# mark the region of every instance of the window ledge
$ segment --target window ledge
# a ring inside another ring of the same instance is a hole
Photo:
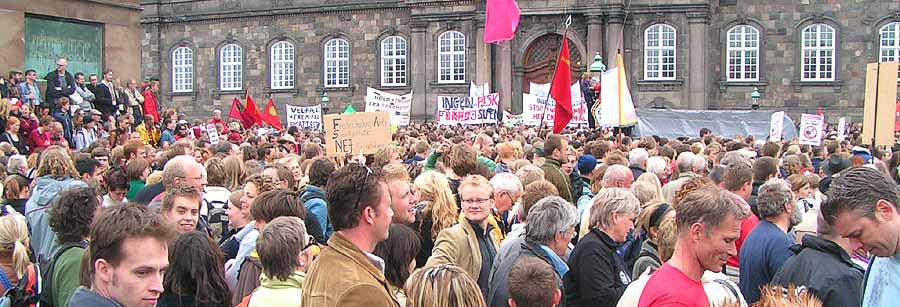
[[[435,87],[446,87],[450,88],[459,87],[468,87],[470,83],[466,82],[458,82],[450,83],[448,82],[430,81],[428,86]]]
[[[266,94],[267,96],[271,96],[271,94],[276,94],[283,93],[292,94],[293,97],[298,97],[300,92],[299,88],[293,87],[295,88],[289,88],[273,89],[269,87],[265,88],[264,88],[262,92]]]
[[[197,93],[196,91],[192,91],[190,92],[169,92],[167,96],[170,100],[174,97],[191,97],[192,99],[196,99],[197,97]]]
[[[835,93],[840,93],[844,82],[842,80],[826,81],[802,81],[799,79],[792,79],[791,84],[795,93],[799,93],[802,92],[803,87],[832,87]]]
[[[636,82],[638,90],[646,92],[665,92],[678,91],[682,87],[684,83],[684,79],[676,79],[672,80],[640,80]]]
[[[211,90],[210,93],[211,97],[215,100],[216,100],[220,99],[222,95],[233,95],[246,96],[246,90],[240,89],[238,90]]]
[[[765,90],[768,85],[769,84],[767,80],[749,81],[729,81],[725,79],[718,80],[718,83],[720,92],[723,93],[727,92],[728,87],[754,87],[759,88],[760,92],[765,92]]]
[[[408,92],[412,89],[411,85],[407,84],[408,85],[392,85],[388,86],[380,85],[374,85],[368,86],[375,89],[383,91],[399,91]]]
[[[356,86],[354,85],[347,85],[349,86],[337,87],[333,87],[317,86],[316,90],[320,93],[323,92],[350,92],[351,94],[356,91]]]

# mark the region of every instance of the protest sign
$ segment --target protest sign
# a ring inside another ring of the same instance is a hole
[[[207,124],[206,126],[206,130],[208,137],[209,142],[214,145],[218,144],[220,140],[220,138],[216,129],[215,124]]]
[[[494,93],[489,95],[467,97],[445,96],[437,96],[437,118],[438,124],[445,125],[452,125],[461,124],[465,125],[480,124],[495,124],[498,122],[499,110],[499,94]]]
[[[321,130],[322,122],[321,105],[309,106],[298,106],[286,105],[287,123],[287,127],[295,126],[301,129]]]
[[[331,114],[324,116],[324,123],[326,147],[326,155],[331,156],[342,156],[346,154],[373,154],[382,146],[389,144],[391,139],[389,116],[388,112],[357,112],[348,114]]]
[[[799,130],[800,145],[820,146],[823,132],[823,126],[824,118],[822,115],[802,114],[800,127]]]
[[[369,112],[384,111],[389,113],[391,124],[397,126],[409,125],[412,93],[404,95],[398,95],[385,92],[368,87],[365,100],[366,104],[365,111]]]
[[[783,127],[785,111],[781,111],[772,113],[770,123],[770,127],[769,140],[775,142],[781,141],[783,136]]]
[[[839,120],[838,129],[838,139],[842,141],[846,138],[846,118],[842,116]]]
[[[550,84],[542,84],[530,83],[530,93],[523,93],[523,122],[527,125],[539,125],[543,113],[543,116],[545,125],[552,125],[555,113],[555,100],[551,99],[547,100],[547,94],[550,89]],[[571,87],[573,117],[568,125],[572,126],[588,123],[587,117],[588,113],[588,109],[585,101],[583,98],[579,84],[576,81]]]

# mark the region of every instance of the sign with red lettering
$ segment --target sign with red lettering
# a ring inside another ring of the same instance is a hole
[[[499,110],[499,94],[494,93],[489,95],[465,97],[447,96],[437,96],[437,118],[438,124],[445,125],[455,125],[460,124],[464,125],[491,124],[495,124],[498,122]]]

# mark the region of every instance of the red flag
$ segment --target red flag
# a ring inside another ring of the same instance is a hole
[[[246,102],[244,110],[242,114],[243,121],[246,128],[252,127],[253,124],[262,125],[261,115],[255,103],[248,93],[246,97]]]
[[[569,50],[567,40],[567,33],[563,36],[563,40],[553,80],[551,84],[551,89],[550,96],[556,101],[553,129],[553,133],[558,133],[566,127],[570,121],[573,115],[571,96],[571,82],[570,69]]]
[[[264,112],[261,116],[262,121],[268,124],[274,128],[279,130],[283,129],[280,119],[277,113],[272,99],[269,100]]]
[[[500,42],[506,40],[510,40],[513,38],[519,22],[520,16],[520,10],[515,0],[488,0],[486,7],[486,14],[484,34],[484,43],[491,43]]]
[[[242,112],[239,100],[236,96],[233,100],[230,112],[229,113],[229,118],[232,119],[243,121]]]

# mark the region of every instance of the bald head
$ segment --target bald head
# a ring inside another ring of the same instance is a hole
[[[179,183],[185,183],[193,186],[202,191],[203,187],[206,183],[205,168],[191,156],[185,155],[179,155],[169,160],[164,167],[162,178],[162,183],[167,189]]]
[[[615,164],[608,167],[603,176],[602,183],[604,188],[620,188],[629,189],[633,181],[633,175],[631,171],[628,167],[619,164]]]

